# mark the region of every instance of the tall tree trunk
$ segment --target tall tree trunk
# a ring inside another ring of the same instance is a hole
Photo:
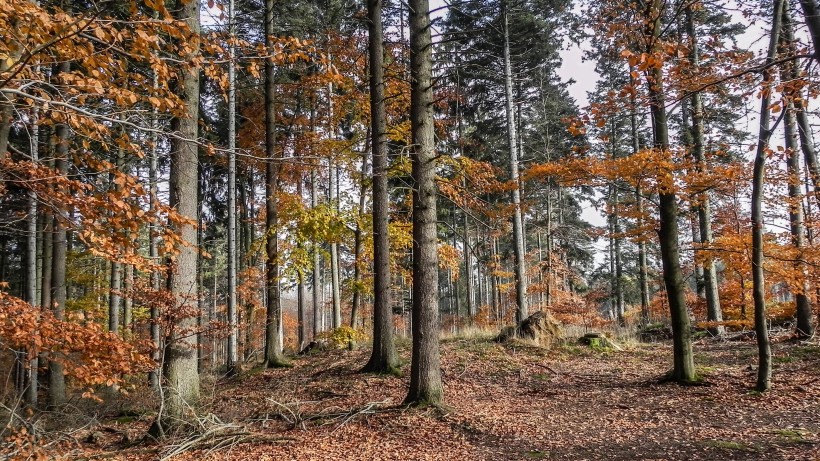
[[[265,60],[265,111],[266,187],[265,197],[266,207],[266,288],[265,361],[267,367],[278,367],[284,364],[282,337],[282,316],[279,280],[278,231],[278,208],[277,199],[280,164],[276,152],[275,66],[272,57]],[[274,12],[275,0],[265,0],[265,20],[264,27],[266,48],[272,54],[274,47]]]
[[[313,318],[313,337],[315,341],[322,330],[322,318],[323,312],[321,298],[321,292],[322,288],[321,279],[321,257],[319,249],[319,242],[315,241],[312,244],[313,265],[312,270],[312,296]],[[318,205],[318,198],[316,170],[315,168],[311,170],[311,206],[315,209]]]
[[[516,124],[513,106],[512,73],[510,58],[510,51],[508,17],[506,1],[502,1],[502,7],[504,40],[503,51],[505,91],[505,108],[507,123],[507,132],[510,160],[510,179],[515,186],[512,192],[513,216],[513,241],[515,260],[516,301],[517,305],[516,320],[518,324],[528,317],[526,267],[523,222],[520,193]]]
[[[158,161],[157,134],[152,132],[150,144],[149,173],[149,211],[154,212],[158,203]],[[161,362],[162,339],[160,335],[160,314],[159,307],[153,303],[150,308],[150,338],[153,344],[153,350],[152,357],[157,364]],[[159,264],[159,257],[156,224],[151,223],[149,227],[149,256],[153,264]],[[149,384],[153,390],[158,391],[160,387],[160,372],[157,368],[149,372]],[[160,272],[152,268],[150,275],[151,289],[157,292],[161,289]],[[152,120],[152,128],[158,128],[158,121],[156,109],[153,109]],[[157,75],[153,75],[155,89],[157,85]]]
[[[341,307],[339,267],[339,256],[338,243],[333,240],[330,244],[331,297],[332,305],[332,327],[335,329],[342,326],[341,313]],[[338,168],[332,154],[328,159],[329,190],[328,197],[331,206],[338,212],[339,208],[338,192]],[[328,124],[329,136],[331,140],[335,140],[336,134],[336,122],[334,118],[333,93],[333,83],[328,84]]]
[[[466,308],[469,323],[473,322],[477,313],[475,294],[475,287],[473,265],[473,257],[470,233],[468,212],[464,212],[462,221],[463,225],[463,244],[465,259],[466,297]]]
[[[638,248],[638,261],[639,279],[641,302],[641,324],[646,325],[650,322],[649,302],[648,269],[646,245],[645,241],[641,239],[637,242]],[[632,153],[635,154],[639,152],[641,148],[640,138],[638,132],[638,109],[635,96],[633,95],[630,101],[630,130],[632,145]],[[635,197],[638,216],[637,226],[640,228],[643,223],[643,196],[640,185],[636,185],[635,190]],[[636,83],[632,73],[633,69],[630,66],[627,70],[630,75],[630,84],[635,85]]]
[[[368,13],[369,53],[370,77],[369,81],[371,117],[373,198],[372,208],[374,257],[373,262],[374,284],[373,315],[373,346],[371,356],[363,371],[380,373],[393,373],[399,365],[393,337],[393,314],[390,302],[391,294],[391,281],[388,225],[389,219],[388,164],[387,152],[386,113],[384,98],[384,52],[383,47],[382,0],[367,0]]]
[[[300,267],[297,272],[297,346],[296,348],[297,352],[303,350],[306,344],[306,312],[305,308],[307,295],[304,270]],[[304,194],[303,187],[304,180],[302,172],[300,170],[297,174],[297,193],[300,203],[302,203]],[[305,245],[300,239],[297,243],[297,249],[302,250]]]
[[[41,306],[37,291],[38,279],[37,269],[38,265],[37,251],[38,233],[38,217],[37,194],[31,189],[28,193],[27,240],[26,250],[27,254],[27,272],[26,301],[36,308]],[[38,350],[34,346],[28,352],[30,359],[27,368],[27,385],[25,399],[26,403],[31,406],[36,406],[38,393]],[[32,163],[39,163],[39,111],[35,106],[31,111],[32,123],[30,130],[31,135],[30,146],[30,155]]]
[[[755,328],[758,347],[759,361],[756,388],[761,392],[768,390],[771,386],[771,350],[766,315],[765,296],[763,240],[764,226],[762,207],[762,198],[765,179],[765,164],[768,143],[772,133],[770,126],[770,102],[774,74],[770,68],[763,72],[763,85],[761,101],[759,135],[753,170],[753,177],[751,205],[752,235],[752,267]],[[784,6],[784,0],[774,0],[773,20],[767,57],[767,63],[773,62],[776,58]]]
[[[228,166],[228,248],[227,263],[228,275],[227,312],[229,332],[227,342],[226,372],[230,375],[235,374],[238,361],[238,325],[237,302],[237,243],[236,239],[237,231],[236,178],[236,98],[235,57],[235,48],[232,42],[229,44],[228,71]],[[229,0],[228,9],[229,37],[233,41],[235,34],[235,0]]]
[[[670,190],[659,192],[659,238],[664,281],[666,287],[673,333],[674,368],[670,378],[679,382],[690,382],[696,379],[691,340],[690,320],[685,300],[685,286],[680,264],[680,254],[678,238],[678,209],[676,193]],[[668,126],[663,85],[663,70],[660,65],[649,70],[648,92],[650,99],[650,108],[653,119],[653,135],[655,148],[664,151],[669,150]],[[653,0],[647,11],[646,18],[656,18],[649,23],[647,36],[651,41],[649,52],[656,52],[660,47],[661,18],[664,7],[662,0]]]
[[[794,268],[801,282],[801,286],[795,294],[797,324],[796,328],[798,336],[802,338],[807,338],[811,336],[812,325],[811,304],[809,298],[808,272],[805,261],[805,227],[803,214],[801,189],[800,162],[798,154],[798,143],[796,125],[793,104],[789,101],[785,108],[784,120],[785,138],[787,158],[790,231],[793,245],[797,251],[797,260],[794,264]],[[783,21],[784,29],[787,28],[788,19],[784,16]]]
[[[368,151],[370,147],[371,139],[371,132],[370,128],[367,132],[365,144],[366,148],[362,155],[361,171],[359,193],[359,200],[358,217],[354,234],[354,287],[351,306],[350,327],[355,330],[359,323],[359,319],[363,296],[362,289],[362,271],[363,265],[361,260],[363,255],[363,230],[361,225],[365,216],[366,199],[367,191],[365,180],[367,176],[368,162]],[[349,340],[349,349],[354,350],[356,346],[355,341]]]
[[[109,285],[108,310],[108,331],[119,334],[122,282],[122,264],[117,261],[112,260],[110,264]],[[121,171],[124,159],[122,148],[118,149],[114,163],[118,171]],[[114,176],[113,172],[109,175],[110,185],[114,194],[122,193],[119,186],[114,185]]]
[[[154,430],[171,428],[190,418],[190,411],[199,399],[199,385],[196,335],[189,332],[197,328],[198,319],[197,308],[197,225],[186,223],[179,226],[177,230],[183,243],[177,255],[172,259],[169,274],[168,286],[175,299],[175,308],[184,312],[167,334],[164,349],[163,373],[165,380],[163,395],[165,413],[161,415]],[[183,116],[172,119],[171,128],[179,136],[171,138],[170,161],[169,203],[183,217],[193,220],[197,218],[198,190],[198,149],[197,145],[199,112],[199,67],[181,69],[183,75],[177,83],[176,92],[182,100]],[[175,19],[183,21],[194,35],[189,58],[194,59],[199,53],[200,14],[198,2],[179,0],[174,11]]]
[[[64,216],[55,216],[53,227],[51,290],[51,305],[55,318],[63,320],[67,298],[66,275],[67,245],[67,230]],[[48,394],[49,406],[55,407],[63,404],[66,399],[66,389],[63,365],[59,361],[51,360],[49,364],[49,383]],[[68,170],[68,158],[69,128],[67,124],[61,123],[55,127],[56,143],[55,169],[60,176],[67,176]],[[58,67],[57,74],[70,71],[69,62],[63,62]]]
[[[428,0],[410,0],[409,5],[411,90],[411,106],[410,111],[412,142],[411,154],[413,186],[413,243],[412,332],[413,342],[409,392],[405,400],[408,405],[440,405],[443,399],[443,388],[441,378],[439,343],[437,224],[437,189],[435,179],[436,162],[433,117],[432,45]]]
[[[697,170],[702,173],[708,168],[706,161],[704,145],[704,116],[702,96],[700,92],[694,92],[691,97],[691,113],[692,123],[690,132],[692,140],[693,153],[696,163]],[[714,261],[710,257],[703,260],[702,267],[707,313],[707,320],[711,322],[722,322],[723,319],[719,296],[717,273]],[[703,191],[697,195],[697,206],[699,237],[701,245],[708,248],[713,243],[711,205],[708,191]],[[688,5],[685,12],[687,33],[689,37],[690,58],[695,74],[699,73],[700,57],[694,18],[695,10],[693,5]],[[722,335],[725,329],[722,325],[718,324],[708,330],[714,335]]]
[[[786,121],[786,141],[789,154],[788,163],[790,172],[789,189],[791,204],[790,218],[793,243],[798,249],[800,261],[796,263],[795,269],[800,272],[803,279],[802,293],[796,293],[796,330],[799,337],[808,338],[813,336],[814,330],[811,301],[809,296],[808,269],[803,258],[803,249],[805,245],[806,227],[803,222],[802,203],[800,196],[800,183],[799,160],[797,156],[798,142],[803,154],[808,176],[812,177],[816,195],[820,192],[818,187],[817,162],[811,135],[811,129],[804,108],[805,103],[799,93],[786,95],[790,100],[787,106]],[[783,26],[783,39],[790,54],[795,54],[795,41],[792,21],[787,3],[784,7]],[[799,67],[794,63],[788,63],[784,81],[799,79]]]

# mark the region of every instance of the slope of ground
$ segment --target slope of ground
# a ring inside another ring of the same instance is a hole
[[[367,359],[367,351],[333,351],[294,359],[292,369],[254,370],[238,377],[214,383],[202,412],[216,415],[204,423],[199,435],[171,440],[162,444],[125,447],[119,434],[133,435],[143,430],[148,419],[118,425],[109,420],[95,430],[102,436],[92,442],[63,447],[69,457],[90,456],[123,459],[153,459],[178,453],[172,459],[299,460],[349,459],[403,459],[426,460],[588,459],[729,460],[820,459],[820,347],[783,343],[775,345],[775,370],[773,391],[762,396],[751,390],[755,376],[756,355],[753,343],[704,342],[696,346],[696,360],[706,381],[700,386],[682,386],[658,382],[671,362],[671,348],[668,344],[639,345],[622,352],[603,352],[569,345],[549,351],[520,344],[501,345],[485,340],[450,340],[441,345],[446,409],[408,409],[401,406],[408,377],[365,375],[356,371]],[[224,436],[200,434],[207,430]]]

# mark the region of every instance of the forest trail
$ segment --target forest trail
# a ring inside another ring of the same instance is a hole
[[[442,358],[447,408],[418,410],[400,406],[406,392],[407,366],[402,377],[366,375],[356,373],[367,357],[368,351],[330,351],[293,359],[293,368],[251,371],[232,379],[219,381],[211,388],[203,411],[217,415],[220,421],[234,423],[249,435],[224,441],[225,447],[187,450],[172,459],[256,460],[397,459],[429,460],[586,459],[720,460],[724,459],[799,460],[820,459],[820,347],[776,343],[774,392],[762,395],[752,391],[756,359],[754,343],[702,342],[696,345],[696,360],[706,382],[699,386],[682,386],[658,382],[671,362],[671,347],[666,344],[638,345],[621,352],[604,352],[568,345],[549,351],[520,344],[500,345],[487,340],[450,340],[443,343]],[[180,439],[145,451],[146,445],[116,452],[119,459],[156,459],[185,443]],[[85,454],[117,451],[117,439],[84,448]],[[138,432],[147,421],[137,421],[107,433]],[[405,345],[399,349],[405,361],[410,349]]]

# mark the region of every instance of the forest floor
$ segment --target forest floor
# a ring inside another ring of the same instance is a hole
[[[820,460],[820,347],[789,342],[775,343],[773,391],[763,394],[753,391],[757,353],[754,342],[699,341],[694,350],[703,385],[683,386],[661,382],[672,363],[670,343],[630,345],[620,352],[595,350],[583,346],[563,345],[548,351],[523,344],[497,344],[487,339],[455,339],[442,342],[442,363],[446,408],[408,409],[401,405],[407,389],[409,365],[404,366],[402,376],[380,376],[356,372],[368,359],[368,351],[325,351],[293,359],[293,368],[250,371],[233,378],[218,380],[208,387],[202,413],[216,415],[202,420],[202,429],[192,436],[173,438],[162,443],[124,444],[145,432],[152,416],[104,418],[60,445],[67,458],[149,459],[310,460],[350,459],[429,460],[597,459],[606,460]],[[407,360],[410,347],[401,345],[400,354]],[[117,411],[129,409],[127,400]]]

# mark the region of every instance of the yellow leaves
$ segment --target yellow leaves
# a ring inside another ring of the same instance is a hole
[[[451,273],[452,280],[458,280],[459,278],[461,259],[461,252],[451,245],[444,243],[439,243],[437,250],[438,250],[439,266],[441,270],[449,270]]]

